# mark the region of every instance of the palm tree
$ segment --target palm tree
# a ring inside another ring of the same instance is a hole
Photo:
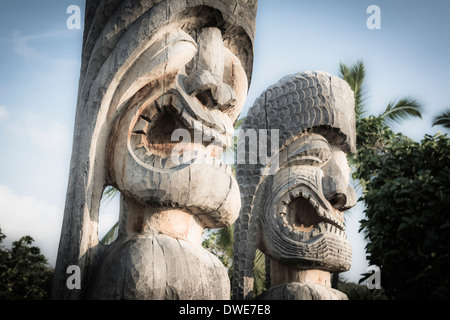
[[[364,84],[365,74],[365,67],[363,61],[359,60],[352,66],[348,66],[340,62],[340,77],[347,82],[354,92],[355,100],[355,113],[357,124],[367,113],[367,109],[365,104],[366,92]],[[421,114],[423,107],[417,100],[410,97],[406,97],[390,102],[384,111],[377,116],[382,118],[385,125],[389,126],[396,122],[399,123],[411,117],[423,118]]]
[[[347,82],[354,92],[355,104],[356,127],[357,133],[357,149],[363,148],[367,148],[371,142],[364,141],[359,137],[366,137],[365,132],[360,132],[366,128],[363,123],[367,118],[368,111],[366,104],[366,91],[364,82],[366,73],[363,61],[359,60],[353,66],[348,66],[340,62],[340,77]],[[409,97],[404,97],[390,102],[383,112],[376,116],[370,116],[378,119],[381,126],[380,130],[386,127],[389,128],[395,123],[400,123],[409,118],[423,118],[421,113],[423,108],[420,102],[416,99]],[[337,273],[332,276],[332,287],[337,288],[339,278],[339,274]],[[358,163],[358,158],[351,158],[350,162],[354,165]],[[363,181],[356,181],[355,185],[363,185]],[[374,149],[379,146],[371,146]]]
[[[360,119],[366,112],[365,103],[366,93],[364,85],[365,71],[365,66],[361,60],[356,62],[353,66],[349,67],[341,62],[340,65],[340,77],[348,83],[354,93],[355,101],[355,109],[356,119]]]
[[[433,126],[441,125],[442,126],[445,128],[450,129],[450,109],[447,109],[440,114],[434,117],[433,122]]]

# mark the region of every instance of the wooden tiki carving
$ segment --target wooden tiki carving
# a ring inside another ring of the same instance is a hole
[[[345,299],[345,295],[331,288],[329,274],[349,270],[351,263],[351,247],[346,239],[343,212],[356,204],[356,194],[349,184],[350,171],[346,155],[355,151],[356,132],[353,92],[344,80],[324,72],[306,72],[285,77],[264,92],[255,102],[243,124],[238,146],[237,177],[241,192],[242,207],[235,229],[233,299],[253,299],[253,271],[256,248],[261,250],[266,256],[268,290],[258,298],[265,299]],[[257,162],[251,160],[256,154],[259,158]],[[255,136],[256,143],[248,142]],[[256,144],[258,148],[251,148]]]
[[[220,161],[223,149],[230,144],[234,124],[244,104],[252,73],[256,7],[256,0],[87,0],[82,62],[69,183],[52,296],[56,299],[229,299],[230,286],[225,267],[210,253],[201,247],[201,233],[206,228],[220,228],[233,224],[240,210],[239,188],[230,168]],[[98,242],[98,213],[103,191],[109,185],[119,190],[121,195],[119,234],[115,242],[107,246]],[[67,268],[72,265],[80,268],[81,289],[70,289],[66,286]]]

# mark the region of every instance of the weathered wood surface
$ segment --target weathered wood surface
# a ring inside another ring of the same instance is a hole
[[[345,155],[355,151],[356,134],[353,92],[345,81],[328,73],[318,71],[301,73],[285,77],[261,94],[250,110],[242,126],[243,133],[238,142],[238,158],[247,159],[256,153],[261,157],[260,150],[253,150],[244,137],[247,131],[256,131],[258,148],[271,145],[270,162],[259,161],[255,164],[246,162],[237,164],[237,178],[241,193],[242,208],[235,227],[233,299],[253,299],[253,273],[255,252],[258,247],[272,262],[278,262],[278,272],[284,272],[283,268],[295,270],[284,281],[293,283],[298,281],[298,272],[305,270],[321,270],[328,273],[349,270],[351,261],[351,247],[346,239],[343,212],[356,204],[355,192],[349,185],[349,168]],[[272,298],[285,298],[278,289],[265,296]],[[289,297],[303,298],[303,292],[298,295],[293,292]],[[299,290],[305,286],[294,285]]]
[[[256,0],[87,0],[82,60],[68,190],[52,294],[53,299],[115,298],[140,299],[162,298],[229,299],[229,282],[224,268],[200,247],[200,236],[203,228],[219,228],[232,224],[239,213],[240,203],[238,186],[230,168],[220,162],[223,148],[230,144],[234,124],[244,104],[252,72],[255,29]],[[122,204],[118,241],[110,246],[104,246],[98,242],[98,213],[103,191],[106,186],[113,186],[121,192]],[[81,271],[81,290],[71,290],[66,287],[67,269],[71,265],[79,266]],[[192,277],[200,272],[203,280],[196,283],[174,277]],[[190,138],[174,140],[173,134],[179,129]],[[152,269],[150,263],[157,260],[160,265]],[[178,149],[179,141],[184,143],[185,149]],[[188,225],[179,224],[179,218]]]

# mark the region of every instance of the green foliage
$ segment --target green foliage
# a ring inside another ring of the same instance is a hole
[[[450,109],[447,109],[440,114],[434,117],[433,122],[433,126],[441,125],[442,126],[445,128],[450,129]]]
[[[336,289],[346,294],[349,300],[388,300],[383,290],[379,290],[375,289],[373,290],[369,290],[366,285],[362,285],[349,282],[340,279]]]
[[[218,258],[228,270],[228,275],[231,281],[233,273],[233,254],[234,232],[234,224],[226,228],[210,230],[205,231],[202,243],[202,246],[218,257]],[[257,249],[254,264],[254,292],[256,296],[261,294],[266,290],[265,283],[265,255]]]
[[[365,103],[366,97],[366,93],[364,81],[365,79],[365,66],[362,60],[358,60],[354,65],[350,66],[340,63],[340,77],[347,82],[354,93],[355,101],[355,113],[357,121],[364,117],[367,112]],[[379,118],[383,120],[384,124],[388,125],[396,122],[398,123],[410,117],[416,117],[420,118],[422,117],[421,113],[423,108],[420,102],[415,99],[408,97],[389,103],[384,112],[379,115]]]
[[[233,247],[232,243],[233,236],[234,226],[229,226],[231,227],[220,229],[208,230],[204,232],[202,244],[203,247],[208,250],[215,255],[223,264],[227,268],[230,279],[232,275],[232,263]]]
[[[340,62],[340,77],[348,83],[354,93],[355,101],[355,111],[357,119],[361,118],[366,113],[365,106],[365,98],[366,94],[364,86],[365,71],[365,67],[363,61],[361,60],[356,62],[353,66],[348,67],[348,66]]]
[[[349,161],[353,169],[352,178],[358,181],[365,190],[367,183],[375,176],[382,166],[382,160],[385,154],[385,150],[390,146],[393,140],[397,135],[388,127],[384,124],[384,120],[380,117],[370,116],[368,117],[357,120],[357,149],[356,153],[349,156]]]
[[[384,121],[387,125],[395,123],[400,123],[408,118],[413,117],[422,118],[421,112],[423,108],[422,104],[415,99],[407,97],[408,98],[403,98],[393,102],[389,103],[384,112],[380,116]]]
[[[361,223],[361,229],[366,235],[368,242],[366,247],[370,264],[381,267],[382,286],[388,298],[450,298],[449,276],[450,272],[450,219],[448,207],[450,201],[449,140],[446,136],[439,135],[432,137],[427,135],[421,143],[415,142],[401,134],[394,133],[389,125],[413,117],[421,118],[422,106],[417,100],[409,97],[391,102],[379,116],[364,116],[365,112],[361,91],[365,74],[363,65],[360,61],[350,68],[341,64],[341,75],[355,92],[357,140],[357,152],[349,158],[353,171],[353,177],[363,188],[363,196],[360,200],[365,201],[366,217]],[[434,119],[433,125],[440,125],[450,128],[450,111],[446,111]]]
[[[359,174],[365,181],[366,191],[363,198],[366,205],[366,219],[361,221],[361,230],[365,230],[368,243],[366,247],[370,264],[381,266],[382,285],[388,297],[404,299],[415,298],[450,298],[450,212],[448,208],[450,204],[450,140],[446,135],[426,136],[420,144],[397,134],[385,143],[383,148],[374,153],[358,153],[358,160],[361,164]]]
[[[112,244],[115,240],[117,237],[119,226],[119,222],[116,222],[114,226],[110,229],[100,241],[102,243],[106,245]]]
[[[257,249],[256,251],[254,267],[254,292],[255,296],[259,296],[260,295],[264,292],[266,291],[266,257],[264,253]]]
[[[2,244],[6,236],[2,233],[0,228],[0,300],[41,300],[48,299],[51,291],[51,284],[53,276],[53,270],[47,265],[47,260],[40,252],[40,248],[31,246],[34,240],[29,236],[24,236],[18,241],[13,242],[11,249],[6,249]]]
[[[111,186],[107,186],[103,192],[102,199],[101,201],[103,202],[107,201],[111,202],[110,201],[120,194],[118,190],[115,188]]]

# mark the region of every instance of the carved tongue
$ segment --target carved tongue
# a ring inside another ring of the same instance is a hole
[[[314,208],[309,201],[301,197],[298,198],[293,200],[289,205],[287,217],[289,224],[295,228],[301,231],[308,232],[313,229],[318,227],[319,223],[324,220],[319,216]]]

